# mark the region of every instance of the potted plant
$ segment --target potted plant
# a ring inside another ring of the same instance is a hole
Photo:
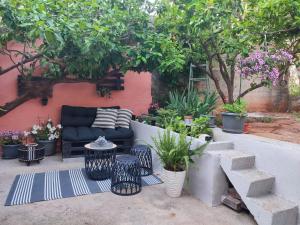
[[[56,126],[54,126],[52,120],[50,119],[46,122],[42,123],[39,125],[33,125],[32,129],[31,130],[27,135],[29,134],[33,136],[36,142],[45,146],[45,155],[48,156],[52,155],[56,153],[56,141],[60,136],[61,125],[59,124]]]
[[[177,91],[169,93],[169,99],[167,107],[169,109],[175,110],[178,114],[178,115],[182,116],[186,124],[189,125],[194,121],[192,120],[201,116],[206,116],[210,119],[209,123],[211,127],[214,127],[215,116],[211,115],[212,112],[215,108],[218,97],[215,92],[209,93],[208,92],[200,96],[197,90],[193,88],[187,92],[186,90],[181,94]]]
[[[163,165],[163,169],[165,186],[167,195],[171,197],[179,197],[181,194],[187,171],[189,166],[193,161],[192,157],[196,155],[200,155],[206,147],[207,143],[191,151],[191,141],[187,141],[187,137],[185,133],[180,133],[178,137],[173,133],[172,133],[170,129],[166,129],[163,134],[159,133],[157,137],[152,138],[154,145],[155,146],[151,146],[157,153]]]
[[[14,159],[18,157],[18,149],[22,143],[22,136],[21,132],[17,131],[5,131],[0,133],[0,145],[1,143],[3,153],[2,156],[3,159]]]
[[[246,103],[242,99],[238,99],[238,100],[231,104],[224,104],[223,109],[227,111],[223,112],[222,115],[223,131],[231,133],[243,133],[244,129],[244,125],[247,115],[246,107]]]

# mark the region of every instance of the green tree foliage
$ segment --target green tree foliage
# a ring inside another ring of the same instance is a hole
[[[40,61],[41,65],[46,67],[48,72],[43,75],[58,79],[70,74],[82,79],[95,79],[104,74],[110,69],[119,69],[123,71],[130,69],[139,70],[157,70],[161,73],[170,73],[175,70],[181,70],[184,63],[184,57],[177,45],[169,36],[162,34],[156,35],[150,17],[151,5],[147,1],[139,0],[92,0],[88,1],[84,0],[1,0],[0,13],[2,20],[1,45],[3,53],[22,56],[22,62],[25,60]],[[13,40],[22,43],[25,51],[16,52],[8,49],[7,42]],[[20,70],[22,74],[32,72],[22,64]],[[28,47],[36,51],[29,52]],[[42,41],[40,45],[38,40]],[[32,58],[37,55],[37,58]]]
[[[234,95],[235,79],[238,74],[236,70],[239,55],[245,55],[265,44],[273,47],[284,48],[292,53],[297,59],[300,49],[300,2],[293,0],[178,0],[174,1],[164,0],[157,0],[155,4],[144,0],[35,0],[0,0],[0,12],[1,20],[0,31],[1,53],[10,56],[14,60],[15,55],[19,56],[20,61],[16,61],[14,66],[1,70],[1,75],[14,68],[18,68],[21,74],[31,74],[38,62],[46,68],[44,75],[56,79],[61,79],[70,74],[80,79],[97,79],[110,69],[145,71],[158,72],[168,84],[174,85],[180,82],[187,82],[189,64],[192,63],[210,77],[214,82],[217,90],[223,101],[231,103],[235,102]],[[21,43],[25,46],[22,52],[7,48],[7,42],[14,40]],[[258,82],[253,84],[241,93],[240,97],[259,87],[265,86],[265,82]],[[208,70],[203,70],[200,64],[208,62]],[[222,88],[219,76],[225,84],[226,88]]]
[[[239,56],[246,55],[251,51],[266,43],[270,46],[284,48],[292,52],[296,57],[299,52],[300,32],[299,26],[300,20],[300,5],[299,1],[289,0],[251,0],[247,1],[241,0],[189,0],[187,1],[179,0],[177,1],[161,1],[158,7],[158,15],[156,19],[156,27],[159,32],[167,33],[175,40],[179,43],[186,57],[186,62],[191,62],[201,69],[200,64],[206,61],[208,64],[208,71],[204,71],[214,82],[218,92],[224,102],[234,103],[234,93],[235,79],[237,75],[236,68]],[[265,82],[252,84],[248,89],[244,90],[238,98],[243,96],[253,90],[260,87],[265,86]],[[226,86],[226,88],[222,88],[219,78],[219,73]]]

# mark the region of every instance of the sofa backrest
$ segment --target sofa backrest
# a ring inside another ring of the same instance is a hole
[[[61,115],[61,124],[63,127],[70,126],[76,127],[81,126],[86,126],[91,127],[95,119],[97,111],[97,107],[84,107],[72,106],[64,105],[62,106]],[[121,107],[117,106],[113,106],[111,107],[100,107],[103,108],[114,108],[118,109]]]
[[[86,126],[90,127],[93,123],[96,116],[97,108],[95,107],[84,107],[70,106],[64,105],[62,106],[61,115],[61,124],[63,127],[70,126],[76,126],[74,127],[82,126]]]

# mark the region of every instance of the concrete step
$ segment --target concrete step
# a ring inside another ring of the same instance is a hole
[[[225,167],[230,170],[234,170],[249,169],[253,167],[255,163],[255,156],[253,155],[242,152],[240,151],[231,150],[227,151],[224,151],[222,154],[221,159],[221,163],[223,167]]]
[[[298,206],[294,203],[290,202],[275,195],[270,194],[258,197],[245,198],[244,201],[250,211],[259,225],[297,225]]]
[[[240,170],[232,171],[232,176],[236,176],[235,177],[234,179],[239,180],[242,184],[236,189],[240,189],[240,191],[244,196],[249,197],[255,197],[267,194],[271,192],[272,190],[275,179],[275,177],[262,172],[255,169],[248,169],[244,170]]]

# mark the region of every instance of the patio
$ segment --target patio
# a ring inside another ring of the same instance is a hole
[[[294,0],[169,0],[0,0],[0,225],[189,225],[300,225],[300,220],[300,9],[300,4]]]
[[[105,193],[88,195],[34,203],[25,205],[6,207],[0,204],[0,225],[46,225],[50,224],[65,225],[76,225],[83,224],[88,225],[99,224],[112,225],[116,224],[125,225],[138,225],[145,224],[154,225],[158,224],[171,225],[180,225],[184,224],[199,225],[254,225],[256,224],[250,215],[243,213],[239,214],[224,206],[213,207],[209,207],[185,192],[181,198],[170,198],[165,195],[163,184],[153,186],[145,187],[140,194],[134,196],[124,197],[117,196],[109,192]],[[55,156],[47,157],[41,164],[27,167],[16,160],[11,161],[0,160],[0,202],[4,202],[11,184],[15,176],[21,173],[40,172],[52,170],[60,170],[84,167],[83,160],[77,159],[71,159],[64,162],[61,161],[61,154]]]

